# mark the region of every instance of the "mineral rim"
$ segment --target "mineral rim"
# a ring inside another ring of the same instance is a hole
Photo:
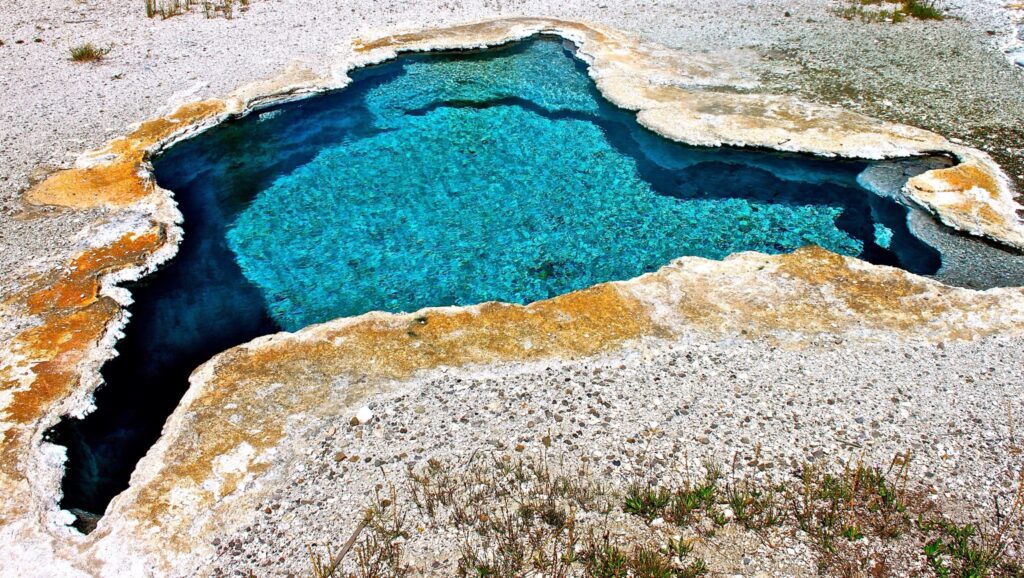
[[[191,574],[210,569],[213,537],[245,527],[260,500],[288,481],[284,473],[298,457],[294,442],[330,416],[345,412],[367,396],[399,388],[404,381],[446,368],[593,356],[641,339],[669,340],[690,331],[769,340],[796,347],[823,336],[880,341],[898,335],[930,340],[969,339],[995,333],[1019,333],[1024,324],[1024,288],[977,291],[955,288],[899,270],[870,264],[811,247],[784,255],[738,254],[721,261],[684,257],[640,278],[606,284],[525,306],[491,303],[468,307],[432,308],[408,315],[372,313],[257,339],[216,356],[192,373],[190,389],[165,426],[163,435],[134,471],[129,489],[114,499],[95,531],[85,537],[68,526],[69,514],[58,509],[64,450],[45,441],[42,434],[64,415],[88,412],[102,363],[112,356],[131,296],[116,283],[143,276],[174,255],[182,231],[171,193],[156,186],[147,160],[152,153],[229,118],[244,115],[266,104],[346,86],[350,69],[394,58],[399,52],[481,48],[544,33],[574,42],[604,97],[636,113],[641,124],[671,139],[692,144],[750,146],[823,155],[877,159],[943,153],[959,164],[911,178],[902,193],[952,228],[1024,250],[1024,230],[1008,179],[988,156],[933,133],[787,97],[743,94],[755,80],[729,64],[643,42],[613,30],[572,22],[519,17],[354,41],[350,56],[330,79],[297,68],[273,80],[247,86],[226,98],[187,104],[168,116],[149,121],[99,150],[83,155],[74,168],[55,173],[26,192],[26,203],[80,210],[105,210],[88,247],[57,271],[30,279],[2,301],[6,328],[15,336],[0,349],[0,431],[2,435],[0,545],[5,567],[15,575],[105,576]]]

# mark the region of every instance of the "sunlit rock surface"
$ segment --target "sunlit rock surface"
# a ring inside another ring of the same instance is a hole
[[[813,248],[775,257],[743,253],[720,262],[685,258],[656,273],[625,283],[604,285],[525,307],[492,304],[418,314],[427,320],[413,338],[408,329],[418,316],[374,314],[262,339],[219,355],[196,372],[188,395],[168,423],[164,435],[134,474],[131,488],[116,499],[94,534],[84,538],[63,525],[69,520],[55,508],[61,465],[60,452],[42,441],[42,433],[64,414],[85,411],[101,362],[110,357],[128,297],[112,283],[143,274],[172,255],[180,234],[167,193],[154,187],[142,164],[147,152],[273,96],[344,85],[345,79],[320,79],[295,71],[288,79],[238,93],[237,97],[185,107],[171,116],[146,123],[129,136],[83,158],[79,167],[54,174],[27,193],[30,202],[76,208],[109,207],[109,244],[87,248],[63,270],[39,279],[2,303],[6,320],[33,318],[35,325],[20,331],[0,351],[3,457],[0,461],[0,555],[16,575],[132,575],[188,573],[209,561],[211,536],[244,526],[261,496],[272,490],[295,457],[291,442],[322,419],[412,375],[439,367],[592,355],[640,338],[667,339],[689,330],[753,335],[793,343],[827,333],[854,339],[881,339],[897,334],[933,339],[966,339],[995,332],[1019,332],[1024,320],[1024,294],[1017,288],[979,292],[953,288],[898,270],[874,266]],[[716,67],[714,61],[642,44],[622,34],[577,24],[533,19],[484,23],[447,30],[411,33],[358,42],[350,66],[382,61],[402,50],[480,47],[547,31],[577,41],[603,94],[616,103],[639,112],[641,122],[663,135],[697,144],[722,143],[871,158],[946,151],[962,162],[963,167],[923,175],[903,192],[954,227],[1021,248],[1022,229],[1005,175],[982,153],[954,145],[935,134],[793,100],[713,91],[753,82],[735,70]]]

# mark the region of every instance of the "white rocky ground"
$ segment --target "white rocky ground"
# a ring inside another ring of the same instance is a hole
[[[323,73],[354,34],[403,26],[422,27],[504,15],[539,15],[595,22],[685,50],[735,51],[762,77],[761,92],[787,92],[935,130],[991,152],[1021,184],[1023,178],[1024,75],[1001,52],[1016,32],[1000,1],[964,0],[942,4],[958,17],[940,23],[866,24],[842,20],[833,11],[844,3],[819,1],[703,0],[671,2],[577,2],[561,6],[551,2],[321,2],[294,0],[255,0],[232,20],[203,18],[201,12],[163,21],[146,19],[141,1],[13,1],[0,8],[0,71],[4,87],[0,108],[0,294],[6,297],[14,279],[52,267],[87,216],[22,211],[18,196],[32,177],[73,162],[78,153],[99,146],[135,123],[190,100],[223,95],[242,84],[275,74],[297,60]],[[221,537],[218,564],[228,573],[253,569],[260,575],[306,573],[305,543],[343,540],[368,488],[427,456],[465,458],[476,450],[524,447],[536,451],[541,436],[552,430],[555,450],[576,458],[586,454],[611,472],[631,467],[630,442],[654,427],[654,447],[669,471],[686,456],[713,455],[726,462],[761,445],[768,470],[786,471],[794,460],[846,459],[854,455],[884,462],[902,450],[916,453],[913,474],[941,495],[984,505],[1020,472],[1020,455],[1010,453],[1024,430],[1017,420],[1024,414],[1024,338],[996,336],[971,342],[822,342],[800,349],[777,348],[759,340],[724,340],[695,333],[677,341],[645,344],[590,361],[505,367],[482,374],[471,369],[416,382],[394,395],[370,400],[376,418],[353,429],[346,414],[309,443],[309,460],[259,520],[240,534]],[[69,47],[88,41],[113,48],[104,62],[93,66],[71,63]],[[338,452],[364,459],[358,463],[334,461]]]
[[[654,341],[584,362],[513,364],[481,374],[457,370],[413,383],[396,394],[377,398],[369,403],[375,418],[366,425],[351,425],[355,413],[341,416],[308,443],[308,458],[292,473],[290,486],[259,507],[256,521],[239,534],[215,539],[220,553],[215,565],[226,573],[254,571],[257,575],[304,575],[309,571],[306,544],[341,544],[350,535],[375,486],[391,483],[404,489],[408,464],[422,468],[428,457],[465,465],[474,453],[516,454],[545,452],[543,438],[550,435],[552,460],[590,458],[593,471],[611,480],[649,476],[668,483],[698,469],[708,455],[730,465],[736,456],[740,472],[756,470],[783,480],[805,461],[839,463],[861,459],[885,466],[898,453],[912,451],[911,476],[929,488],[937,499],[967,500],[969,513],[991,518],[992,497],[1009,495],[1021,467],[1020,417],[1024,411],[1024,368],[1020,364],[1023,339],[994,338],[948,344],[827,342],[796,350],[745,340],[710,340],[695,335],[668,346]],[[711,567],[720,572],[787,576],[810,571],[815,563],[807,556],[766,555],[763,543],[755,539],[732,550],[727,562]],[[453,535],[428,533],[414,538],[412,561],[423,571],[437,561],[447,572],[459,553]],[[412,526],[427,523],[410,507]]]

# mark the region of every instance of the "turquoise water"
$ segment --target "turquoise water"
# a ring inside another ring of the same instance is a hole
[[[62,506],[99,514],[126,485],[135,463],[148,450],[186,389],[189,372],[218,352],[261,335],[373,310],[410,311],[423,307],[497,300],[526,303],[606,281],[633,278],[687,254],[719,259],[737,251],[786,252],[809,244],[920,273],[933,273],[940,264],[937,252],[909,234],[905,207],[861,189],[854,179],[869,164],[751,150],[694,148],[672,143],[638,126],[633,115],[604,102],[569,46],[546,38],[484,52],[408,56],[358,73],[346,90],[277,106],[215,128],[169,149],[153,161],[159,185],[174,192],[184,216],[185,237],[177,257],[159,272],[130,287],[135,299],[118,355],[101,370],[106,384],[96,395],[97,410],[83,420],[67,419],[49,434],[70,449]]]
[[[474,55],[418,58],[370,72],[357,90],[361,126],[319,148],[309,160],[260,189],[227,232],[228,243],[244,273],[265,295],[271,316],[287,330],[372,310],[409,311],[432,305],[469,304],[492,300],[526,303],[610,280],[630,278],[656,269],[677,256],[695,255],[719,259],[737,251],[786,252],[812,243],[846,255],[874,254],[898,262],[899,255],[887,255],[892,227],[906,229],[900,221],[881,230],[872,206],[886,203],[857,189],[852,179],[864,163],[817,163],[765,154],[712,151],[682,147],[648,134],[626,114],[603,103],[582,67],[558,41],[535,41],[513,49]],[[775,174],[771,168],[787,162],[794,165]]]

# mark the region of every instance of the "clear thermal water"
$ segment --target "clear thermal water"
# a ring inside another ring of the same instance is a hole
[[[468,304],[491,300],[525,303],[611,280],[633,278],[686,254],[719,259],[737,251],[786,252],[809,244],[920,273],[932,273],[940,266],[939,254],[909,233],[905,207],[858,187],[855,178],[868,163],[733,149],[701,149],[672,143],[638,126],[634,115],[604,102],[569,46],[551,39],[536,39],[499,49],[472,53],[416,55],[357,72],[346,90],[277,106],[223,125],[172,148],[154,161],[158,183],[175,192],[185,217],[182,252],[164,269],[132,288],[136,301],[118,356],[102,370],[107,384],[97,395],[98,410],[83,421],[67,420],[55,430],[55,438],[71,447],[64,506],[99,513],[120,489],[183,393],[191,370],[219,351],[277,329],[296,330],[310,324],[374,310],[409,311],[432,305]]]

